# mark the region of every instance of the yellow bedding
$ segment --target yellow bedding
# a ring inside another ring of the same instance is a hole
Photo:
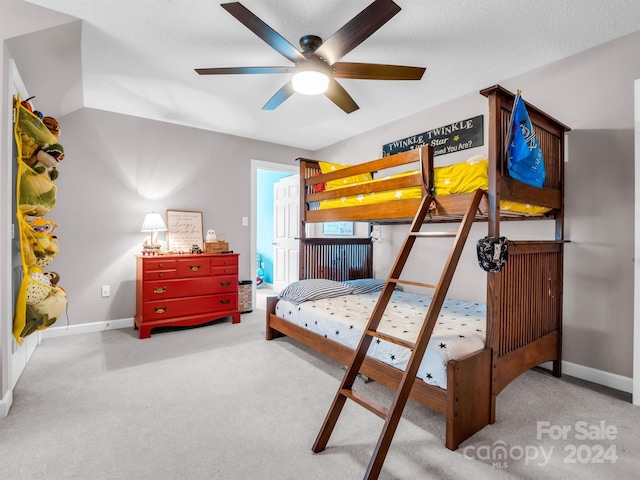
[[[436,196],[441,196],[473,192],[479,188],[484,190],[488,190],[488,161],[485,156],[476,155],[465,162],[434,168],[434,183]],[[417,186],[402,189],[374,192],[365,195],[349,196],[333,199],[324,200],[319,203],[319,210],[361,205],[388,203],[398,200],[417,199],[421,198],[421,187]],[[508,211],[516,213],[534,215],[540,215],[552,210],[548,208],[507,201],[502,201],[500,206],[502,211]],[[351,178],[342,180],[327,186],[327,191],[368,182],[364,178]],[[420,171],[414,170],[370,181],[374,182],[389,178],[396,178],[414,174]],[[330,168],[326,166],[323,170]]]

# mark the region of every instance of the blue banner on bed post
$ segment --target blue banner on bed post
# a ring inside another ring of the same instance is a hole
[[[513,109],[510,127],[510,142],[508,148],[508,169],[511,177],[520,181],[539,188],[543,185],[546,175],[543,155],[539,145],[524,102],[518,92],[514,101]]]

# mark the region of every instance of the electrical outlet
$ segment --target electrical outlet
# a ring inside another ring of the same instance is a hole
[[[110,296],[110,286],[106,285],[108,286],[102,286],[101,289],[101,294],[102,298],[105,298]]]

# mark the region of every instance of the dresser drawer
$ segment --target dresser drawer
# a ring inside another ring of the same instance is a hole
[[[176,278],[176,270],[175,269],[171,270],[155,270],[145,271],[143,274],[143,279],[146,281],[150,280],[171,279]]]
[[[237,270],[238,263],[238,259],[237,255],[227,255],[221,254],[223,255],[217,255],[211,258],[211,263],[213,268],[218,267],[229,267],[234,266]]]
[[[143,286],[143,301],[151,301],[165,299],[196,296],[212,294],[218,292],[217,287],[219,284],[218,279],[213,277],[205,277],[207,278],[178,279],[167,281],[153,281],[145,282]]]
[[[163,259],[159,258],[160,259],[144,259],[143,264],[143,268],[145,272],[153,270],[172,270],[176,269],[176,260],[167,259]]]
[[[229,293],[215,295],[213,299],[213,306],[212,311],[238,310],[238,296],[237,292],[231,292]]]
[[[151,322],[167,318],[172,318],[216,312],[216,311],[233,310],[237,309],[237,293],[224,294],[161,300],[146,302],[143,307],[143,313],[145,320]]]
[[[202,276],[209,276],[211,273],[211,259],[208,257],[200,257],[196,255],[188,259],[181,259],[177,261],[177,270],[179,278]]]
[[[211,277],[214,281],[213,285],[214,293],[222,293],[232,291],[237,293],[238,287],[238,277],[235,275],[229,275],[225,276],[221,276]]]
[[[237,275],[238,271],[238,269],[237,265],[230,265],[228,266],[212,266],[211,270],[211,274],[214,275],[226,275],[233,274]]]

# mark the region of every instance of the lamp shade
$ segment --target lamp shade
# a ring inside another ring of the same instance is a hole
[[[159,213],[154,212],[146,214],[146,215],[141,227],[141,232],[167,231],[166,225],[162,217]]]

